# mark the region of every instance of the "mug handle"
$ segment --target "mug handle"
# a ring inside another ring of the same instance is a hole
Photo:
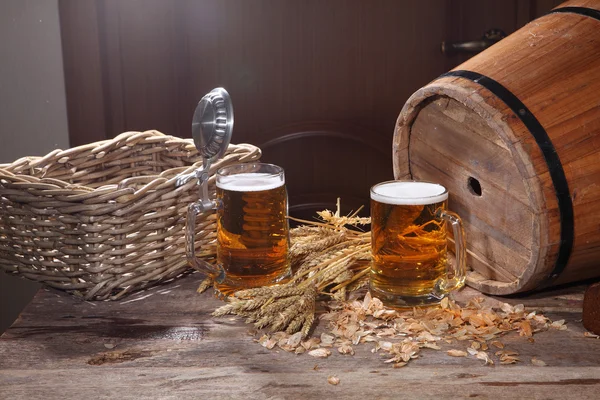
[[[452,227],[455,244],[455,263],[446,262],[446,276],[440,283],[440,289],[445,293],[461,288],[464,284],[466,279],[466,243],[462,221],[456,213],[449,211],[440,208],[436,212],[436,218],[448,222]]]
[[[214,277],[219,275],[221,271],[218,267],[196,257],[195,250],[195,239],[196,219],[198,215],[209,211],[213,211],[216,207],[216,203],[212,201],[205,201],[201,200],[197,202],[189,204],[187,211],[187,215],[185,233],[185,240],[186,256],[190,264],[194,269]]]
[[[203,157],[203,167],[197,169],[191,173],[177,177],[176,184],[177,187],[184,185],[191,179],[196,178],[200,193],[200,197],[198,201],[190,204],[187,209],[187,214],[185,232],[185,245],[186,257],[189,263],[193,268],[210,276],[215,277],[219,275],[221,271],[218,267],[196,257],[195,250],[195,240],[196,220],[198,215],[209,211],[213,211],[217,208],[216,201],[209,200],[208,187],[209,173],[211,164],[211,160]]]

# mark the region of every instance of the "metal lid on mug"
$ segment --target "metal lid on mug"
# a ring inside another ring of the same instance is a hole
[[[192,127],[192,135],[196,147],[203,158],[212,162],[222,157],[226,151],[231,138],[234,120],[231,99],[227,91],[222,88],[215,88],[201,99],[197,106],[193,116]]]

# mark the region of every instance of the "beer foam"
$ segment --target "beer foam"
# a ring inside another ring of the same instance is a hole
[[[371,199],[381,203],[397,205],[425,205],[432,204],[444,201],[448,198],[448,194],[445,188],[439,184],[424,182],[400,181],[391,181],[377,185],[371,189]]]
[[[239,174],[218,177],[219,178],[216,185],[220,188],[225,190],[245,192],[271,190],[282,186],[286,183],[282,176],[268,173],[241,173]]]

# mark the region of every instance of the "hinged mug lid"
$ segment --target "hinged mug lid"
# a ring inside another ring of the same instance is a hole
[[[192,134],[195,145],[202,157],[206,160],[212,162],[222,157],[226,151],[231,138],[234,120],[232,103],[228,92],[223,88],[215,88],[201,99],[197,106],[193,116],[192,127]]]

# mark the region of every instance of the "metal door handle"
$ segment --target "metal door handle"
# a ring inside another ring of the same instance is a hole
[[[449,43],[445,41],[441,43],[441,50],[444,55],[451,56],[460,53],[469,53],[473,54],[481,52],[507,36],[501,29],[491,29],[486,31],[481,39],[472,41],[462,42],[457,42]]]

